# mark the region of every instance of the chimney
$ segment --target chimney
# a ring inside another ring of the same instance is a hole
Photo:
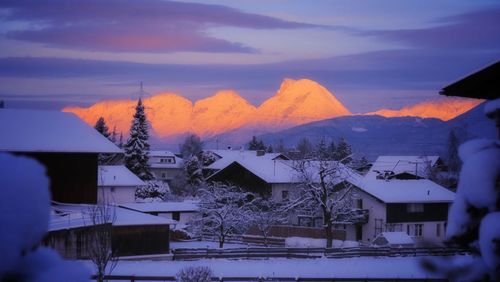
[[[257,150],[256,153],[257,156],[261,156],[265,155],[265,150]]]

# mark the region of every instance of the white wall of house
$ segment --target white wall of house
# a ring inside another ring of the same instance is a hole
[[[435,221],[433,222],[409,222],[403,223],[403,228],[404,226],[403,232],[409,232],[410,237],[414,239],[416,243],[438,243],[438,244],[443,242],[445,238],[445,221]],[[416,225],[421,225],[421,227],[417,227]],[[439,225],[439,231],[437,230]],[[421,229],[421,232],[418,230]]]
[[[370,195],[363,191],[356,189],[356,194],[362,201],[362,209],[367,209],[369,212],[369,217],[368,222],[362,226],[362,241],[368,243],[372,241],[378,234],[376,228],[379,220],[382,220],[382,229],[385,225],[386,217],[386,205],[382,202]],[[350,239],[353,236],[349,234],[347,235]],[[384,232],[383,228],[380,232]]]
[[[116,187],[102,186],[98,186],[98,202],[103,202],[104,200],[109,203],[114,203],[118,204],[125,203],[131,203],[135,202],[135,194],[136,186],[120,186]]]
[[[151,171],[156,179],[159,180],[168,181],[173,179],[182,172],[182,169],[176,168],[151,168]]]
[[[288,194],[288,197],[293,197],[293,194],[297,188],[295,184],[291,183],[276,183],[272,184],[272,192],[271,199],[277,202],[281,202],[285,200],[283,197],[286,194]]]
[[[179,212],[179,218],[178,222],[182,224],[186,224],[188,223],[195,217],[196,213],[197,212]],[[170,212],[166,213],[158,213],[158,217],[159,216],[170,219],[174,219],[173,216],[173,212]]]

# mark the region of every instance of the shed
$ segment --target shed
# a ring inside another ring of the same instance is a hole
[[[54,111],[28,110],[0,109],[0,131],[3,135],[0,139],[0,152],[7,152],[32,157],[45,165],[50,180],[50,187],[53,200],[61,202],[74,203],[96,203],[97,199],[98,167],[98,162],[97,158],[99,153],[122,153],[120,149],[94,129],[85,123],[73,114]]]

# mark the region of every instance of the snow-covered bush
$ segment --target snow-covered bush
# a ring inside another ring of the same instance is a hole
[[[55,251],[45,248],[40,248],[39,246],[48,229],[50,205],[49,180],[46,176],[44,167],[35,160],[25,157],[19,157],[4,153],[0,153],[0,225],[2,229],[0,233],[0,281],[89,281],[90,276],[86,268],[78,263],[62,260]]]
[[[191,266],[182,269],[178,272],[176,276],[176,280],[179,282],[210,282],[211,280],[212,275],[212,271],[209,267],[203,266]]]
[[[140,186],[136,189],[135,194],[136,201],[145,202],[151,202],[164,201],[166,195],[169,191],[169,187],[168,184],[161,181],[152,180],[150,181],[146,181],[146,186]]]
[[[454,281],[500,281],[500,194],[499,186],[500,174],[500,146],[497,140],[478,139],[466,143],[460,147],[459,153],[463,163],[455,199],[449,211],[448,226],[446,235],[449,241],[472,250],[475,256],[465,262],[457,258],[425,261],[424,265],[436,272],[444,273]]]

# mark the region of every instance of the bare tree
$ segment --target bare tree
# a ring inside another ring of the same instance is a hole
[[[212,281],[212,271],[209,267],[203,266],[189,266],[182,269],[178,272],[176,276],[176,280],[179,282],[208,282]]]
[[[204,188],[199,190],[201,199],[199,217],[196,222],[200,232],[204,234],[208,233],[217,237],[219,242],[219,247],[222,248],[228,236],[235,234],[242,234],[248,226],[250,219],[250,207],[253,203],[255,197],[252,193],[244,192],[237,186],[218,183],[214,183]]]
[[[281,212],[280,205],[277,203],[269,199],[257,199],[250,207],[252,210],[251,217],[251,221],[253,225],[259,230],[263,237],[265,246],[268,246],[268,240],[272,226],[285,223],[286,219],[285,215]]]
[[[323,226],[326,236],[326,247],[331,249],[333,236],[332,227],[334,222],[344,222],[355,223],[359,220],[365,220],[366,214],[353,208],[353,186],[351,182],[357,175],[339,161],[316,160],[302,160],[295,163],[294,168],[297,172],[297,176],[300,182],[297,193],[285,207],[286,210],[297,210],[319,214],[323,217]]]
[[[115,207],[107,204],[103,201],[96,205],[90,205],[88,208],[88,213],[90,221],[90,231],[88,234],[88,244],[87,249],[89,258],[94,264],[96,268],[96,280],[100,282],[104,281],[104,276],[112,272],[118,262],[118,258],[116,252],[112,245],[112,225],[116,218]]]

